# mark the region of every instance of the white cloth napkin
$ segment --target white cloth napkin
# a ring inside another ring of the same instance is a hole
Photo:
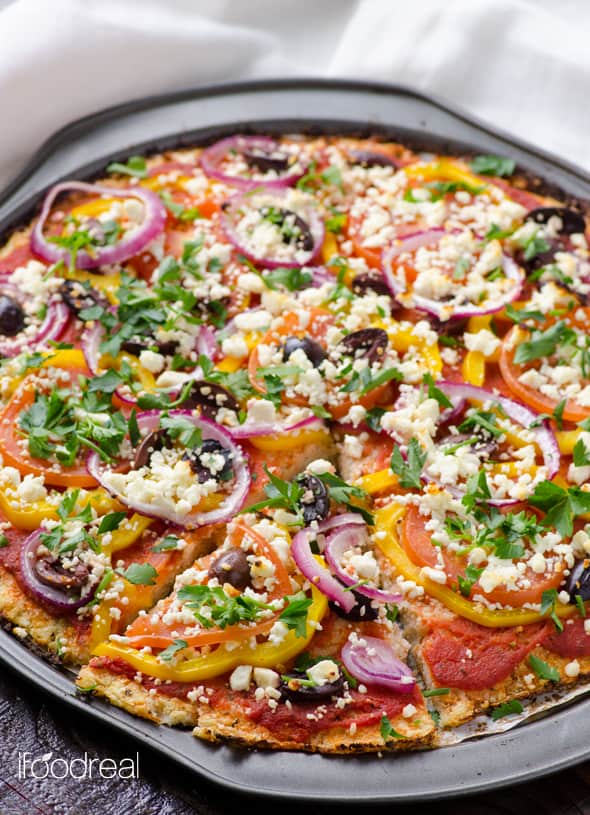
[[[224,80],[287,75],[374,79],[409,85],[448,99],[489,122],[590,169],[590,107],[587,102],[590,85],[590,4],[572,0],[313,0],[0,0],[0,189],[11,179],[31,154],[52,132],[77,117],[132,98]]]

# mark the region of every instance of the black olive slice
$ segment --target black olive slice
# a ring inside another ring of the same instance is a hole
[[[215,559],[211,565],[208,574],[209,578],[217,578],[220,584],[228,583],[238,590],[244,590],[250,583],[250,569],[246,554],[241,548],[232,548]]]
[[[316,368],[326,359],[327,355],[320,344],[308,337],[290,337],[286,339],[283,348],[283,360],[287,361],[296,350],[302,350],[305,355]]]
[[[64,280],[59,287],[59,293],[63,301],[72,313],[76,316],[84,309],[90,308],[97,305],[106,306],[108,301],[94,288],[85,286],[79,281],[73,280]]]
[[[590,600],[590,557],[577,561],[569,576],[566,588],[570,596],[572,602],[576,602],[576,597],[580,597],[584,601]]]
[[[305,491],[299,501],[299,505],[306,525],[310,525],[312,522],[325,520],[328,517],[330,509],[330,500],[327,488],[321,480],[313,474],[305,473],[298,476],[296,480],[298,485]]]
[[[322,685],[312,686],[305,684],[308,680],[307,674],[303,672],[293,671],[285,675],[279,686],[279,690],[283,699],[291,701],[292,703],[319,702],[343,694],[345,687],[345,680],[341,672],[338,679],[333,682],[327,683]]]
[[[341,618],[351,621],[370,621],[378,618],[378,610],[374,608],[371,599],[353,589],[352,593],[356,599],[356,603],[348,613],[335,602],[329,600],[329,608]]]
[[[383,359],[389,341],[388,336],[385,330],[380,328],[366,328],[353,332],[342,339],[338,344],[345,354],[352,356],[356,359],[366,358],[371,363],[375,363]]]
[[[283,172],[289,169],[289,156],[281,153],[270,154],[259,149],[254,148],[243,151],[242,155],[249,167],[255,168],[263,172],[274,171],[278,173]]]
[[[134,459],[133,465],[133,469],[140,469],[148,464],[153,452],[171,446],[171,441],[166,430],[161,428],[150,433],[143,439],[137,448]]]
[[[139,356],[142,351],[152,348],[157,348],[157,352],[165,356],[171,356],[177,351],[178,343],[176,340],[171,340],[159,342],[152,336],[148,335],[143,339],[136,337],[123,341],[121,345],[121,349],[134,356]]]
[[[368,293],[374,293],[378,295],[384,295],[392,297],[392,293],[389,288],[383,276],[378,272],[369,272],[356,275],[352,282],[352,291],[359,296],[364,296]]]
[[[47,585],[62,589],[67,589],[80,588],[87,580],[90,572],[87,566],[82,563],[77,564],[74,568],[70,570],[63,567],[59,561],[54,561],[47,557],[39,557],[35,562],[35,571],[40,580]]]
[[[190,394],[183,403],[183,408],[193,409],[199,407],[204,416],[211,419],[215,419],[219,410],[225,408],[231,411],[238,413],[240,409],[239,403],[231,393],[220,385],[208,382],[204,380],[194,381]]]
[[[365,168],[378,167],[395,167],[397,166],[394,160],[389,156],[387,154],[376,151],[362,150],[350,150],[349,155],[353,164],[359,165]]]
[[[309,227],[305,220],[296,213],[288,209],[284,208],[269,206],[264,206],[259,209],[260,215],[266,220],[270,221],[280,229],[283,243],[296,246],[296,248],[305,251],[311,251],[314,246],[314,241]]]
[[[0,335],[12,337],[18,334],[25,327],[25,319],[24,312],[20,304],[15,300],[7,295],[0,295]]]
[[[213,478],[218,481],[227,481],[232,477],[233,471],[231,456],[230,451],[222,446],[221,443],[213,439],[205,439],[199,447],[191,451],[185,452],[183,458],[189,461],[190,466],[192,470],[197,476],[199,483],[203,483]],[[207,464],[207,457],[212,454],[217,454],[223,456],[224,462],[222,469],[211,470]]]
[[[547,224],[552,217],[556,216],[560,218],[562,224],[559,234],[571,234],[584,233],[586,226],[585,220],[583,214],[576,210],[565,207],[540,207],[529,212],[525,218],[525,221],[533,222],[539,224]]]

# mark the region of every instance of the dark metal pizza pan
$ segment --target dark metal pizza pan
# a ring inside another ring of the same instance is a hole
[[[81,119],[53,135],[0,197],[0,237],[27,219],[38,204],[46,187],[64,177],[87,178],[100,174],[108,161],[146,150],[158,151],[195,143],[205,143],[232,132],[306,132],[367,135],[373,133],[405,141],[423,150],[500,153],[515,158],[520,168],[571,198],[590,200],[590,176],[581,169],[497,131],[438,100],[404,88],[375,83],[305,80],[273,80],[221,85],[136,101]],[[0,660],[36,686],[89,717],[103,722],[217,783],[244,793],[329,802],[408,802],[475,793],[529,780],[590,758],[590,700],[583,700],[510,732],[437,750],[394,756],[329,757],[282,752],[239,751],[203,744],[189,733],[141,721],[98,700],[89,701],[75,694],[72,675],[47,663],[6,631],[0,631]]]

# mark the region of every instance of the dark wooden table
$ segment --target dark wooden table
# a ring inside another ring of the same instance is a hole
[[[296,808],[266,800],[255,800],[227,792],[188,773],[148,751],[140,751],[140,776],[138,780],[49,780],[18,779],[18,752],[28,751],[35,757],[51,752],[68,759],[82,757],[86,751],[90,756],[119,758],[135,755],[136,747],[132,742],[87,719],[81,719],[62,705],[49,698],[0,667],[0,815],[194,815],[214,815],[238,812],[245,807],[259,815],[283,815]],[[463,799],[386,809],[398,815],[489,815],[585,815],[590,812],[590,763],[547,778],[511,789]],[[304,812],[324,815],[349,808],[307,805]]]

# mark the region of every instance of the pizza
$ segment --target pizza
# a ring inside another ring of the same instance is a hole
[[[242,746],[330,753],[401,751],[437,746],[443,733],[484,714],[494,719],[518,714],[538,693],[584,682],[590,671],[590,340],[590,267],[585,204],[549,195],[541,181],[518,172],[510,157],[428,155],[384,140],[332,137],[235,135],[209,145],[111,163],[97,182],[64,181],[49,190],[33,220],[5,237],[0,262],[0,614],[13,633],[42,654],[78,672],[78,689],[161,725],[190,727],[198,738]]]

